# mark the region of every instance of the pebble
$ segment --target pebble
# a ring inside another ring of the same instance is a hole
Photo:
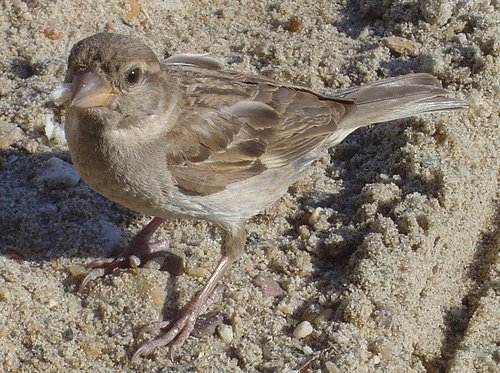
[[[213,335],[218,328],[223,325],[224,317],[222,313],[216,311],[212,311],[200,316],[196,321],[196,325],[191,334],[196,337],[210,336]]]
[[[253,284],[261,288],[263,295],[267,297],[275,297],[280,295],[284,293],[284,291],[276,280],[268,276],[263,276],[259,275],[254,277],[252,281]]]
[[[308,321],[304,321],[297,325],[297,326],[293,332],[293,337],[297,339],[301,339],[306,337],[312,333],[313,329],[312,324]]]
[[[323,210],[319,207],[312,212],[310,216],[309,215],[308,223],[310,226],[314,226],[320,219],[320,215],[322,211]]]
[[[36,182],[39,184],[43,184],[51,188],[66,188],[75,186],[80,181],[80,177],[76,171],[73,166],[56,157],[52,157],[45,163],[45,167],[36,178]]]
[[[382,44],[388,48],[392,51],[400,54],[409,55],[415,55],[417,51],[416,45],[410,40],[400,37],[390,36],[382,38]]]
[[[209,272],[206,269],[198,267],[189,267],[186,271],[187,274],[194,277],[201,278],[206,278],[209,276]]]
[[[232,341],[234,336],[233,329],[231,325],[223,324],[217,328],[217,331],[219,335],[223,342],[228,343]]]
[[[309,230],[306,226],[303,225],[299,227],[298,232],[300,236],[304,239],[307,239],[310,235],[311,234]]]
[[[334,363],[330,361],[328,361],[324,363],[325,372],[330,373],[340,373],[342,372],[340,368]]]
[[[303,353],[306,355],[312,355],[314,352],[312,348],[310,346],[306,345],[302,348]]]
[[[59,304],[57,300],[58,299],[50,298],[47,303],[47,307],[50,309],[51,309],[58,305]]]
[[[129,267],[135,270],[140,266],[141,262],[140,258],[134,255],[130,255],[128,259],[129,261]]]

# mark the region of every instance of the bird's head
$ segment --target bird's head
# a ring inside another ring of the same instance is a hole
[[[68,69],[64,80],[67,91],[67,98],[66,102],[70,109],[74,108],[85,109],[103,108],[117,112],[126,116],[141,116],[154,114],[161,108],[165,95],[165,80],[162,75],[160,62],[154,52],[147,46],[140,41],[131,37],[112,33],[99,33],[79,41],[72,49],[68,61]]]

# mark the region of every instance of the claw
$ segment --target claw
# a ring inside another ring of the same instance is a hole
[[[115,259],[108,259],[98,260],[91,263],[87,266],[92,268],[87,274],[79,286],[79,291],[82,291],[89,282],[98,278],[112,273],[116,270],[122,268],[131,268],[135,270],[140,266],[143,261],[147,261],[147,257],[151,254],[151,251],[148,242],[152,235],[156,230],[163,223],[163,219],[155,217],[152,221],[145,226],[131,241],[122,254]]]
[[[170,341],[167,337],[169,337],[169,333],[167,333],[167,334],[160,338],[156,339],[144,344],[136,350],[131,359],[131,363],[134,363],[139,357],[144,356],[150,355],[153,351],[161,347],[167,346],[168,345]]]
[[[145,334],[152,332],[156,330],[156,331],[164,329],[170,325],[172,321],[168,320],[161,320],[163,321],[152,322],[146,325],[139,330],[138,334],[138,338],[142,338]]]
[[[193,311],[178,319],[166,333],[161,337],[146,343],[137,349],[131,359],[132,364],[140,357],[149,355],[155,350],[162,347],[168,347],[169,349],[168,355],[171,360],[173,360],[175,356],[175,352],[185,341],[189,336],[195,325],[196,315]],[[153,330],[158,326],[162,329],[170,325],[171,321],[161,321],[157,323],[153,323],[146,326],[147,331]],[[144,327],[140,332],[140,333],[144,331]]]
[[[186,340],[194,329],[197,317],[201,314],[205,312],[210,305],[221,298],[225,287],[224,285],[217,285],[217,282],[224,273],[227,267],[231,263],[228,257],[223,257],[205,285],[182,310],[179,316],[174,322],[168,321],[161,321],[148,324],[138,332],[141,337],[147,332],[155,330],[168,328],[162,336],[146,343],[139,347],[133,355],[130,363],[134,363],[139,357],[149,355],[155,350],[162,347],[168,347],[168,357],[173,360],[178,349]]]
[[[120,268],[125,268],[125,258],[120,257],[113,260],[113,259],[100,260],[91,265],[94,267],[87,274],[81,283],[79,287],[80,292],[85,288],[88,283],[96,279],[112,273],[116,270]]]
[[[100,277],[104,276],[106,272],[104,268],[95,268],[91,270],[90,270],[80,284],[78,290],[81,293],[88,283]]]

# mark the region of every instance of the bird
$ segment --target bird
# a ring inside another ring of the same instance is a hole
[[[118,269],[135,268],[145,263],[152,254],[150,238],[166,219],[195,219],[208,221],[220,229],[222,234],[221,253],[218,263],[202,287],[174,318],[148,323],[138,335],[157,330],[159,336],[141,345],[130,358],[134,361],[164,347],[172,359],[193,330],[197,318],[221,293],[221,279],[244,250],[246,238],[245,223],[278,200],[315,160],[358,128],[420,114],[465,109],[467,104],[451,97],[436,78],[426,73],[414,73],[385,79],[326,94],[320,94],[308,88],[226,69],[220,60],[208,54],[188,53],[173,55],[161,62],[151,48],[135,37],[103,31],[80,40],[71,48],[64,82],[50,98],[65,107],[65,134],[72,162],[84,182],[99,194],[130,209],[153,218],[130,242],[116,258],[105,259],[94,264],[80,284],[81,291],[91,282]]]

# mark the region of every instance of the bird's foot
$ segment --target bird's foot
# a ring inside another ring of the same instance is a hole
[[[147,225],[133,238],[125,249],[118,257],[114,258],[104,259],[92,262],[89,266],[91,268],[82,281],[79,287],[79,291],[83,290],[89,282],[112,273],[117,270],[129,268],[136,269],[154,257],[162,254],[158,252],[158,247],[164,247],[168,242],[162,244],[156,243],[150,245],[149,240],[156,229],[162,224],[163,220],[159,218],[155,218]]]
[[[127,268],[135,266],[136,259],[140,261],[137,257],[133,256],[128,258],[129,259],[127,262],[127,258],[121,257],[114,258],[95,261],[89,264],[90,269],[80,284],[79,291],[81,291],[85,288],[88,283],[100,277],[110,274],[116,270],[120,268]]]
[[[169,320],[153,322],[144,326],[138,333],[138,338],[142,338],[146,333],[157,332],[164,333],[159,337],[141,345],[136,351],[130,360],[133,364],[139,357],[149,355],[158,348],[167,347],[169,359],[173,360],[176,352],[183,344],[189,336],[195,327],[196,320],[200,315],[204,313],[211,304],[220,300],[225,286],[219,284],[208,297],[203,297],[203,292],[198,293],[180,312],[174,321]]]

